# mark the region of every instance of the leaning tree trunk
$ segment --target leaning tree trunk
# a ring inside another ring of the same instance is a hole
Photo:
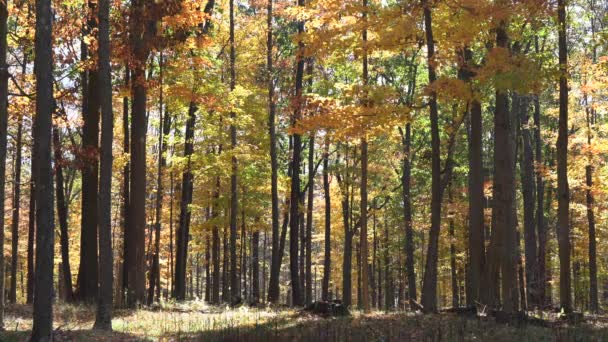
[[[50,0],[38,0],[36,4],[35,60],[36,96],[36,114],[34,128],[34,157],[38,162],[35,174],[37,207],[36,214],[37,231],[36,236],[36,265],[34,299],[33,323],[31,341],[52,341],[53,287],[54,241],[54,203],[52,173],[51,148],[52,114],[53,109],[52,48],[52,13]],[[4,121],[0,123],[0,174],[4,176],[6,133],[6,101],[0,101],[0,118]],[[0,182],[0,202],[3,202],[4,190],[4,182]],[[2,81],[0,88],[0,94],[5,93],[6,82]],[[0,55],[5,56],[1,53],[3,44],[0,44]],[[0,64],[5,65],[4,61],[0,60]]]

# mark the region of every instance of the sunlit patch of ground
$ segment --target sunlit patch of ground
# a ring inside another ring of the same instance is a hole
[[[179,304],[165,303],[149,309],[137,310],[115,310],[113,322],[114,332],[104,333],[91,330],[94,320],[94,307],[61,304],[55,306],[54,315],[55,341],[316,341],[489,341],[493,342],[508,341],[608,341],[608,319],[603,316],[587,317],[587,323],[575,326],[560,323],[547,327],[519,324],[514,325],[498,324],[491,318],[474,318],[449,314],[425,315],[410,313],[391,313],[375,312],[365,315],[355,311],[351,316],[338,318],[324,318],[290,309],[213,307],[197,301]],[[0,334],[0,341],[27,341],[31,327],[31,306],[17,305],[7,308],[5,332]]]

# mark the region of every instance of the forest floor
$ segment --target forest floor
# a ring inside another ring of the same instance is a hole
[[[365,315],[355,311],[351,316],[336,318],[323,318],[292,309],[250,308],[246,307],[234,308],[208,306],[197,301],[184,304],[166,304],[153,310],[118,310],[114,312],[113,327],[115,331],[108,333],[91,330],[94,321],[95,311],[94,307],[59,304],[54,307],[55,341],[317,341],[489,341],[493,342],[506,341],[608,341],[608,316],[586,317],[585,323],[573,325],[555,320],[553,316],[547,314],[543,317],[548,324],[544,327],[522,323],[509,325],[497,323],[491,318],[469,317],[447,313],[432,315],[423,315],[411,313],[390,313],[376,312]],[[27,341],[30,332],[32,311],[31,306],[15,305],[7,307],[5,332],[0,333],[0,341]]]

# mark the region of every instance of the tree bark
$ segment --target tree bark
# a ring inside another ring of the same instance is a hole
[[[571,257],[570,253],[569,190],[567,170],[568,138],[568,72],[566,18],[566,0],[558,0],[557,10],[558,22],[558,49],[560,73],[559,84],[559,116],[557,150],[557,172],[558,194],[557,234],[558,240],[560,268],[560,306],[568,314],[572,311],[572,304],[570,262]]]
[[[74,297],[73,290],[71,269],[70,265],[69,248],[68,221],[68,210],[65,196],[63,170],[63,159],[61,151],[61,145],[58,128],[55,126],[53,129],[53,138],[55,165],[56,191],[57,211],[60,228],[61,262],[62,274],[65,291],[62,295],[65,300],[69,302],[73,301]]]
[[[130,168],[129,161],[127,161],[123,168],[122,201],[121,214],[123,233],[123,242],[122,265],[119,277],[121,278],[119,296],[117,296],[117,304],[121,304],[124,302],[125,292],[127,288],[128,278],[128,272],[129,248],[129,225],[128,221],[129,217],[130,189]],[[125,96],[123,99],[123,154],[130,154],[129,123],[129,97]],[[128,89],[130,86],[130,75],[129,68],[125,67],[125,85]]]
[[[470,131],[468,148],[469,166],[468,182],[469,186],[469,230],[468,234],[469,242],[469,282],[468,286],[471,296],[467,296],[467,305],[472,306],[477,301],[484,303],[488,301],[483,294],[482,288],[484,280],[485,260],[485,241],[484,202],[485,198],[483,186],[484,182],[483,163],[483,145],[482,141],[483,127],[482,111],[480,102],[475,99],[470,102]],[[468,48],[464,50],[465,68],[465,80],[470,80],[470,71],[472,60],[472,51]]]
[[[7,61],[8,44],[7,41],[8,29],[7,25],[8,17],[8,10],[7,1],[0,3],[0,203],[4,204],[5,199],[6,167],[7,144],[8,128],[8,83],[9,73]],[[4,247],[5,243],[4,222],[4,213],[0,217],[0,251],[0,285],[0,329],[4,329],[5,293],[5,268]],[[47,6],[50,13],[50,2],[46,1],[37,2],[36,20],[37,28],[40,23],[39,17],[44,17],[47,13],[41,13],[44,6]],[[39,43],[38,30],[36,30],[37,36],[36,42],[37,52]],[[50,25],[50,14],[43,23]],[[41,331],[50,336],[50,329]],[[50,65],[47,73],[50,78]],[[40,61],[37,57],[35,61]],[[41,36],[45,37],[44,32]],[[48,52],[50,54],[50,45]]]
[[[301,136],[298,132],[293,134],[292,169],[291,175],[290,216],[290,263],[292,302],[293,306],[298,306],[302,305],[299,271],[298,248],[299,238],[298,240],[299,220],[299,210],[300,188],[301,150],[302,149]],[[295,95],[295,108],[292,123],[293,128],[301,118],[302,106],[302,94],[304,67],[304,43],[300,40],[298,43],[298,50],[296,56]],[[304,23],[300,20],[297,24],[298,34],[302,35],[304,32]],[[305,0],[298,0],[298,5],[301,9],[305,4]]]
[[[99,264],[99,290],[96,317],[94,328],[102,330],[112,330],[113,272],[112,227],[112,219],[111,215],[112,201],[111,191],[112,187],[113,153],[112,155],[114,120],[112,104],[111,58],[110,35],[110,0],[100,0],[98,16],[99,24],[98,42],[99,74],[99,93],[102,121],[100,166],[99,185]]]
[[[256,230],[252,234],[252,241],[251,260],[252,284],[251,303],[255,305],[259,303],[260,297],[260,285],[259,272],[260,274],[259,265],[259,246],[260,232]]]
[[[193,142],[194,136],[195,114],[197,109],[191,101],[188,113],[188,119],[186,123],[185,135],[184,156],[187,160],[187,164],[182,176],[182,189],[180,209],[180,218],[176,236],[176,250],[175,281],[175,287],[173,296],[178,300],[186,300],[186,275],[188,254],[189,232],[191,213],[190,203],[192,203],[193,183],[193,175],[191,169],[191,158],[194,149]]]
[[[237,181],[238,163],[236,155],[236,144],[237,135],[235,122],[236,116],[234,111],[230,113],[231,120],[230,127],[231,150],[232,154],[231,161],[231,181],[230,204],[230,287],[231,293],[230,300],[232,305],[240,302],[240,292],[237,274],[237,255],[236,251],[237,231],[238,200],[237,193]],[[235,63],[236,59],[234,29],[235,25],[234,20],[234,0],[230,0],[229,4],[230,10],[230,31],[229,35],[230,47],[230,91],[234,91],[236,83],[236,74]]]
[[[37,162],[34,157],[35,153],[35,146],[32,146],[31,157],[31,169],[30,173],[31,177],[30,182],[30,196],[28,218],[28,232],[27,255],[27,265],[26,304],[33,304],[34,292],[35,264],[35,252],[36,212],[36,193],[35,186],[36,182],[35,173],[37,169]],[[32,131],[32,137],[35,141],[35,135]]]
[[[159,134],[158,149],[159,149],[157,173],[157,184],[155,218],[155,241],[152,269],[150,273],[147,303],[149,305],[153,304],[155,288],[157,286],[160,293],[160,242],[161,228],[162,206],[164,190],[162,181],[164,170],[166,167],[166,158],[167,144],[171,122],[171,117],[166,109],[163,116],[163,54],[161,50],[159,61],[159,67],[160,71],[159,78],[160,83],[159,106],[159,112],[161,116]],[[159,295],[156,300],[160,300]]]
[[[360,239],[362,279],[362,301],[364,312],[368,314],[371,310],[369,300],[369,276],[368,259],[367,222],[368,210],[367,206],[368,198],[367,188],[368,174],[368,143],[366,135],[365,128],[363,128],[363,136],[361,140],[361,186],[360,190],[361,204],[361,224]],[[363,57],[363,73],[362,77],[364,86],[368,86],[368,71],[367,40],[367,29],[364,27],[362,34],[364,56]],[[363,10],[362,17],[365,25],[367,21],[367,0],[363,0]],[[364,106],[369,106],[367,99],[364,99]]]
[[[277,142],[275,122],[276,110],[274,95],[275,92],[273,58],[272,54],[273,46],[273,0],[267,0],[267,66],[268,100],[268,120],[270,143],[271,175],[272,229],[272,241],[271,264],[270,276],[268,292],[268,301],[275,304],[279,298],[279,279],[281,255],[279,253],[280,236],[279,229],[279,216],[280,212],[278,194],[278,177]]]
[[[146,189],[146,129],[147,125],[146,114],[147,88],[146,84],[145,67],[146,61],[149,54],[149,48],[146,42],[148,34],[145,29],[147,22],[145,12],[145,0],[135,0],[131,3],[130,16],[130,43],[134,59],[131,84],[132,100],[131,126],[130,181],[130,197],[128,227],[126,236],[128,234],[126,249],[129,253],[124,257],[127,264],[127,306],[133,308],[139,303],[144,303],[145,299],[145,238],[146,220],[145,211]]]
[[[599,309],[597,275],[597,242],[595,222],[595,215],[594,210],[595,204],[595,200],[593,192],[593,163],[591,153],[588,154],[588,163],[586,167],[586,194],[587,216],[589,230],[588,233],[589,244],[588,248],[589,268],[589,308],[591,312],[597,313]],[[592,117],[592,112],[594,109],[587,107],[586,110],[587,137],[587,142],[590,148],[591,147],[592,141],[592,124],[594,124]]]
[[[50,0],[41,0],[36,2],[35,60],[36,96],[36,111],[34,141],[34,158],[38,160],[35,172],[37,210],[36,211],[36,264],[32,336],[31,341],[52,341],[53,286],[54,242],[54,203],[52,173],[51,150],[52,113],[53,109],[52,51],[52,13]],[[4,175],[6,138],[6,101],[0,101],[0,153],[0,175]],[[0,94],[5,94],[7,83],[5,77],[0,84]],[[4,202],[4,182],[0,182],[0,203]],[[0,55],[5,56],[2,52],[4,43],[0,43]],[[1,59],[0,65],[6,65]],[[0,259],[0,265],[4,264]]]
[[[76,296],[79,301],[94,302],[98,293],[98,234],[99,214],[97,210],[98,206],[98,199],[99,147],[98,142],[99,138],[100,106],[98,76],[98,67],[96,63],[92,68],[87,70],[87,88],[83,88],[86,104],[83,108],[82,163],[82,184],[80,258]],[[94,32],[97,28],[97,2],[88,1],[88,16],[86,32]]]
[[[432,185],[431,214],[431,226],[429,234],[429,238],[422,293],[422,305],[425,313],[437,312],[437,277],[438,243],[441,220],[441,177],[440,154],[440,144],[437,101],[437,95],[435,91],[431,91],[429,103],[430,110],[432,155]],[[423,0],[425,26],[427,50],[427,59],[429,79],[429,85],[436,81],[436,74],[434,62],[435,47],[432,28],[432,21],[431,10],[427,0]]]
[[[404,154],[402,164],[403,164],[402,177],[402,185],[403,189],[402,193],[404,206],[403,209],[405,228],[405,259],[408,288],[408,293],[410,308],[415,307],[414,303],[416,302],[417,298],[415,265],[414,262],[414,248],[412,218],[411,199],[411,124],[407,122],[403,142],[403,150]]]
[[[458,281],[458,277],[456,261],[455,230],[455,223],[452,215],[449,215],[448,225],[449,225],[450,249],[450,261],[451,281],[452,303],[452,307],[456,308],[460,307],[460,299]],[[449,185],[448,195],[450,204],[453,204],[452,184]]]
[[[220,239],[218,226],[215,222],[212,231],[212,259],[213,263],[212,282],[212,298],[211,302],[216,305],[220,305]],[[216,222],[219,216],[219,210],[220,184],[220,177],[217,175],[213,199],[212,219]],[[220,154],[221,152],[221,145],[220,147]]]
[[[9,301],[16,304],[17,282],[18,249],[19,235],[20,198],[21,178],[22,148],[22,131],[23,127],[21,115],[18,119],[18,123],[14,161],[14,177],[12,203],[12,220],[11,225],[12,237],[11,266],[11,280],[9,296]]]
[[[518,101],[520,109],[520,128],[522,143],[521,163],[520,161],[523,202],[525,262],[526,294],[527,304],[530,309],[539,305],[538,296],[538,267],[537,263],[538,259],[535,213],[535,193],[534,162],[532,143],[532,135],[529,129],[529,117],[528,112],[529,100],[515,93],[513,97],[519,97]]]
[[[324,270],[322,282],[322,294],[321,296],[322,300],[326,301],[330,300],[329,295],[329,290],[331,275],[331,198],[329,176],[329,142],[326,138],[325,144],[325,148],[323,156],[323,183],[325,207],[325,216],[324,255]]]
[[[514,158],[515,144],[512,132],[514,124],[509,111],[508,95],[505,90],[499,89],[496,92],[496,109],[494,121],[494,133],[495,137],[494,156],[494,204],[493,213],[495,221],[495,229],[497,243],[494,247],[500,255],[500,261],[503,309],[507,314],[512,314],[518,311],[519,301],[517,278],[517,262],[518,256],[516,242],[516,224],[513,220],[514,200]],[[507,49],[508,37],[505,28],[506,24],[503,20],[497,29],[497,47],[503,49]]]
[[[314,180],[315,176],[314,157],[314,153],[315,137],[314,133],[311,133],[309,141],[308,160],[308,182],[306,223],[305,246],[305,304],[308,305],[312,303],[312,234],[314,198]]]

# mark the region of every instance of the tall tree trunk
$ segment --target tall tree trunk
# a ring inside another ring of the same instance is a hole
[[[186,123],[185,135],[184,156],[187,160],[187,164],[182,176],[182,189],[180,209],[180,218],[176,236],[176,253],[175,278],[175,287],[173,296],[178,300],[186,300],[186,275],[188,254],[189,230],[191,215],[191,211],[190,204],[192,203],[193,185],[193,175],[191,169],[191,158],[194,148],[193,143],[194,137],[195,115],[197,108],[191,101],[188,113],[188,119]]]
[[[62,279],[66,292],[61,294],[66,301],[70,302],[74,299],[69,252],[68,218],[68,209],[65,197],[63,170],[63,159],[61,149],[61,144],[58,129],[56,125],[53,129],[53,138],[55,165],[56,191],[57,211],[60,228],[61,265],[63,279]]]
[[[125,259],[127,266],[127,305],[132,308],[145,301],[145,239],[146,219],[145,212],[146,190],[146,129],[147,125],[146,114],[147,91],[146,84],[145,65],[149,52],[146,42],[147,34],[145,29],[146,25],[145,4],[144,0],[135,0],[131,3],[130,16],[130,43],[135,61],[133,65],[131,86],[132,98],[131,128],[130,179],[130,197],[128,227],[127,231],[128,235],[126,249],[129,251]]]
[[[241,208],[241,227],[240,242],[241,240],[240,249],[240,263],[239,261],[240,268],[238,274],[238,283],[242,290],[242,298],[246,300],[247,298],[247,261],[246,263],[247,255],[247,247],[246,222],[245,217],[244,204]],[[243,190],[243,194],[245,194],[245,190]],[[238,296],[241,296],[240,291]]]
[[[390,265],[391,262],[390,257],[389,236],[389,232],[388,225],[386,219],[384,221],[384,266],[385,288],[385,309],[388,311],[392,310],[394,306],[394,288],[392,272]]]
[[[322,300],[326,301],[330,300],[329,295],[329,290],[331,275],[331,198],[329,176],[329,142],[326,137],[323,159],[323,178],[324,198],[325,206],[324,210],[325,214],[325,220],[324,227],[325,225],[324,242],[324,258],[323,260],[324,270],[322,282],[322,292],[321,296]]]
[[[363,137],[361,140],[361,187],[360,191],[361,201],[361,224],[360,239],[362,279],[362,301],[364,312],[368,314],[371,310],[369,300],[369,274],[368,262],[367,219],[367,209],[368,195],[367,191],[368,169],[368,143],[366,135],[365,128],[363,128]],[[363,57],[363,73],[362,77],[364,86],[368,86],[368,71],[367,40],[367,29],[364,27],[362,34],[364,56]],[[362,15],[365,25],[367,20],[367,0],[363,0],[363,11]],[[363,106],[369,105],[366,98]]]
[[[211,292],[212,286],[211,271],[210,266],[211,268],[211,241],[208,234],[206,238],[205,259],[205,295],[204,299],[206,303],[211,303]]]
[[[493,213],[495,221],[495,228],[492,234],[497,234],[496,239],[498,243],[494,246],[500,254],[501,268],[502,302],[504,311],[510,315],[518,311],[519,297],[517,282],[517,263],[518,255],[516,245],[516,224],[513,213],[515,203],[514,194],[514,165],[515,137],[512,132],[514,125],[509,109],[508,93],[499,88],[496,92],[496,109],[494,121],[495,136],[494,157],[494,204]],[[503,20],[497,29],[497,46],[501,49],[507,49],[508,39],[506,31],[506,24]]]
[[[252,287],[251,298],[250,303],[254,304],[258,304],[260,299],[260,285],[259,272],[260,274],[259,265],[259,246],[260,232],[257,230],[252,233],[252,238],[251,263],[252,263],[251,267],[252,277],[251,281],[252,283]]]
[[[485,256],[485,244],[484,201],[485,197],[483,188],[484,180],[482,140],[483,128],[482,110],[480,102],[475,98],[470,104],[470,129],[468,149],[469,165],[468,183],[469,185],[469,228],[468,237],[469,241],[468,245],[469,251],[469,284],[467,284],[470,290],[471,296],[467,296],[467,305],[472,306],[477,301],[484,303],[488,300],[483,295],[482,287],[484,282]],[[465,70],[470,70],[472,59],[472,51],[468,48],[464,50],[465,58]],[[468,72],[466,79],[470,79]]]
[[[544,183],[542,171],[538,170],[536,173],[536,224],[538,240],[538,254],[537,265],[538,273],[537,278],[538,284],[537,288],[538,294],[538,304],[542,309],[545,304],[546,274],[546,259],[547,237],[547,229],[545,220],[544,203]],[[537,94],[534,97],[534,124],[536,128],[534,133],[535,137],[535,161],[538,166],[542,165],[542,143],[540,121],[540,102]]]
[[[166,158],[167,144],[171,122],[171,118],[167,110],[163,113],[163,54],[161,50],[159,58],[159,67],[160,71],[159,78],[160,85],[159,102],[159,111],[161,118],[159,126],[159,132],[158,151],[159,149],[157,172],[157,187],[156,198],[155,221],[155,233],[154,252],[152,265],[152,269],[150,273],[147,303],[151,305],[154,299],[155,286],[160,290],[160,242],[161,228],[162,206],[164,190],[162,181],[164,170],[166,166]],[[160,300],[159,295],[156,300]]]
[[[348,307],[352,304],[352,253],[353,235],[352,230],[350,227],[351,222],[350,217],[351,204],[349,190],[350,176],[348,170],[349,167],[348,162],[348,145],[346,145],[345,166],[345,176],[343,180],[339,174],[337,174],[337,179],[341,189],[342,194],[342,198],[341,202],[344,232],[343,258],[342,271],[342,281],[343,301],[344,305]]]
[[[403,209],[405,228],[405,263],[408,287],[408,293],[410,308],[413,308],[417,298],[415,265],[414,262],[414,250],[413,231],[412,220],[411,197],[411,124],[407,122],[404,136],[402,137],[403,143],[403,152],[402,169],[402,190],[403,202],[404,204]]]
[[[36,96],[36,114],[34,128],[34,157],[37,161],[37,167],[34,171],[36,186],[36,201],[37,205],[36,216],[36,263],[33,323],[31,341],[52,341],[52,320],[54,245],[54,203],[52,173],[51,148],[52,114],[53,109],[52,50],[52,13],[50,0],[41,0],[36,2],[35,60]],[[0,175],[4,175],[6,146],[6,101],[0,101]],[[0,84],[0,94],[6,94],[7,84],[5,77]],[[4,182],[0,182],[0,203],[4,203]],[[6,56],[2,53],[4,43],[0,43],[0,56]],[[4,60],[0,60],[0,65],[6,65]],[[1,259],[0,264],[5,265]],[[4,28],[5,24],[0,24]]]
[[[114,118],[112,104],[112,86],[110,57],[111,59],[110,34],[110,0],[100,0],[98,17],[99,23],[98,55],[99,61],[99,94],[102,118],[101,147],[99,185],[99,257],[99,290],[96,317],[94,328],[102,330],[112,330],[112,311],[113,295],[112,291],[113,281],[112,220],[111,214],[112,202],[111,190],[112,186],[113,156],[112,152],[113,140]]]
[[[452,308],[458,308],[460,305],[460,301],[458,281],[458,277],[456,261],[456,248],[455,243],[456,239],[455,234],[455,224],[452,213],[449,217],[448,223],[449,225],[450,249],[450,261],[451,281],[452,303]],[[450,183],[448,193],[449,201],[452,206],[453,203],[452,183],[451,185]]]
[[[238,164],[236,154],[236,141],[237,135],[235,122],[236,118],[235,112],[230,112],[231,119],[230,128],[231,150],[232,154],[231,161],[231,181],[230,204],[230,287],[231,293],[230,300],[233,305],[240,301],[240,293],[237,272],[237,255],[236,251],[237,231],[238,200],[237,193],[237,178]],[[235,63],[236,59],[234,29],[235,25],[234,20],[234,0],[230,0],[229,4],[230,10],[230,32],[229,36],[230,46],[230,90],[234,91],[236,83],[236,76]]]
[[[21,178],[22,148],[22,129],[23,127],[21,115],[18,119],[17,135],[16,140],[14,163],[14,177],[12,203],[12,216],[11,229],[12,233],[11,270],[11,280],[9,296],[9,301],[16,304],[17,282],[18,249],[19,235],[20,198]]]
[[[566,313],[570,313],[572,310],[570,262],[571,257],[570,253],[569,190],[567,170],[568,138],[568,69],[567,65],[568,59],[566,23],[566,0],[558,0],[557,10],[558,18],[558,47],[560,74],[559,85],[559,120],[557,150],[557,172],[558,194],[557,234],[558,240],[560,268],[560,306]]]
[[[312,231],[314,199],[314,180],[315,176],[314,157],[314,152],[315,138],[314,133],[311,133],[309,141],[308,162],[308,177],[307,208],[306,225],[305,248],[305,304],[308,305],[312,303]]]
[[[520,166],[521,168],[521,176],[523,200],[524,222],[524,238],[525,256],[526,294],[527,304],[530,309],[539,305],[538,296],[538,287],[537,244],[535,213],[535,189],[534,166],[532,142],[532,135],[529,129],[529,116],[528,112],[529,104],[529,99],[522,97],[517,94],[513,95],[519,97],[520,117],[520,129],[522,141],[522,149]]]
[[[212,304],[219,305],[220,303],[220,238],[218,225],[215,223],[212,229],[212,260],[213,264],[212,281]],[[212,217],[216,223],[216,221],[219,216],[219,210],[220,185],[220,177],[217,175],[213,199]]]
[[[229,227],[223,227],[223,239],[222,268],[222,300],[225,304],[230,302],[230,286],[228,278],[229,276],[229,241],[228,243],[229,235]]]
[[[129,217],[130,189],[130,168],[129,161],[126,161],[123,170],[122,199],[121,215],[123,234],[122,268],[120,266],[120,273],[119,277],[121,278],[119,296],[116,297],[118,304],[122,304],[124,301],[125,292],[127,288],[128,278],[127,280],[128,260],[129,235],[128,233],[129,225],[128,221]],[[129,97],[126,95],[123,99],[123,153],[128,155],[130,152],[129,125]],[[127,66],[125,69],[125,85],[128,89],[130,86],[130,73]]]
[[[592,155],[588,154],[588,163],[586,167],[586,200],[588,225],[589,229],[588,234],[589,244],[588,248],[589,268],[589,307],[590,311],[595,313],[599,311],[597,276],[597,246],[594,207],[595,207],[595,201],[593,193],[593,166]],[[594,124],[592,117],[592,113],[593,109],[588,106],[586,110],[587,140],[589,147],[591,147],[592,141],[592,124]]]
[[[7,38],[8,30],[7,26],[8,16],[8,9],[7,2],[0,3],[0,203],[4,204],[5,199],[6,167],[7,142],[8,130],[8,80],[9,76],[7,60]],[[4,214],[0,216],[0,245],[0,271],[0,329],[4,329],[5,291],[5,269],[4,246],[5,242],[4,223]],[[47,13],[40,13],[46,4],[50,13],[50,1],[37,2],[36,19],[37,28],[41,23],[39,17],[44,17]],[[46,35],[42,32],[42,37],[38,37],[39,32],[36,29],[36,51],[41,48],[39,40]],[[42,336],[47,333],[50,338],[51,329],[47,330],[43,330]],[[43,20],[50,25],[50,15]],[[47,77],[50,77],[50,64]],[[49,46],[49,58],[50,60],[50,46]],[[39,61],[38,54],[36,60]],[[48,44],[50,45],[50,37]]]
[[[437,311],[437,277],[438,243],[441,220],[441,176],[440,153],[440,144],[437,101],[437,94],[432,90],[429,101],[430,109],[432,156],[432,188],[431,211],[431,226],[429,234],[429,238],[422,293],[422,303],[424,312],[429,313]],[[426,37],[427,51],[427,59],[429,79],[429,84],[433,84],[436,80],[435,61],[434,62],[435,48],[432,27],[432,19],[430,6],[426,0],[423,0]]]
[[[301,152],[302,146],[300,133],[293,133],[293,144],[292,161],[290,207],[290,263],[292,302],[294,306],[300,306],[302,303],[299,272],[298,257],[298,246],[299,212],[299,208],[300,186]],[[296,56],[295,95],[295,108],[291,126],[295,127],[300,119],[302,110],[302,96],[304,65],[304,44],[301,39],[298,43],[298,50]],[[304,21],[298,21],[297,25],[298,34],[302,35],[304,32]],[[305,4],[305,0],[298,0],[298,7],[303,8]]]
[[[281,257],[279,253],[279,239],[280,235],[279,230],[279,218],[278,179],[277,142],[275,123],[275,116],[276,109],[274,95],[275,91],[274,78],[273,58],[272,54],[273,46],[273,27],[272,23],[273,19],[273,0],[267,0],[267,66],[268,100],[268,119],[270,143],[271,174],[272,230],[272,241],[271,264],[270,276],[268,292],[268,301],[275,304],[279,298],[279,283],[280,263]]]
[[[89,302],[93,302],[96,298],[98,290],[98,210],[98,180],[99,136],[100,108],[98,72],[96,63],[92,68],[87,70],[87,88],[83,88],[86,104],[83,109],[83,135],[82,144],[83,152],[82,185],[80,255],[80,260],[77,284],[78,288],[76,294],[78,300]],[[86,31],[92,33],[97,29],[97,2],[88,1],[89,18]]]
[[[31,177],[30,182],[30,198],[29,202],[28,225],[27,259],[26,304],[33,304],[34,290],[35,266],[35,240],[36,222],[35,218],[36,208],[36,192],[35,188],[36,180],[35,173],[37,169],[37,161],[34,157],[35,153],[35,146],[32,146],[31,157],[31,169],[30,173]],[[35,140],[35,135],[33,131],[32,134],[33,140]],[[0,241],[2,240],[0,236]]]

